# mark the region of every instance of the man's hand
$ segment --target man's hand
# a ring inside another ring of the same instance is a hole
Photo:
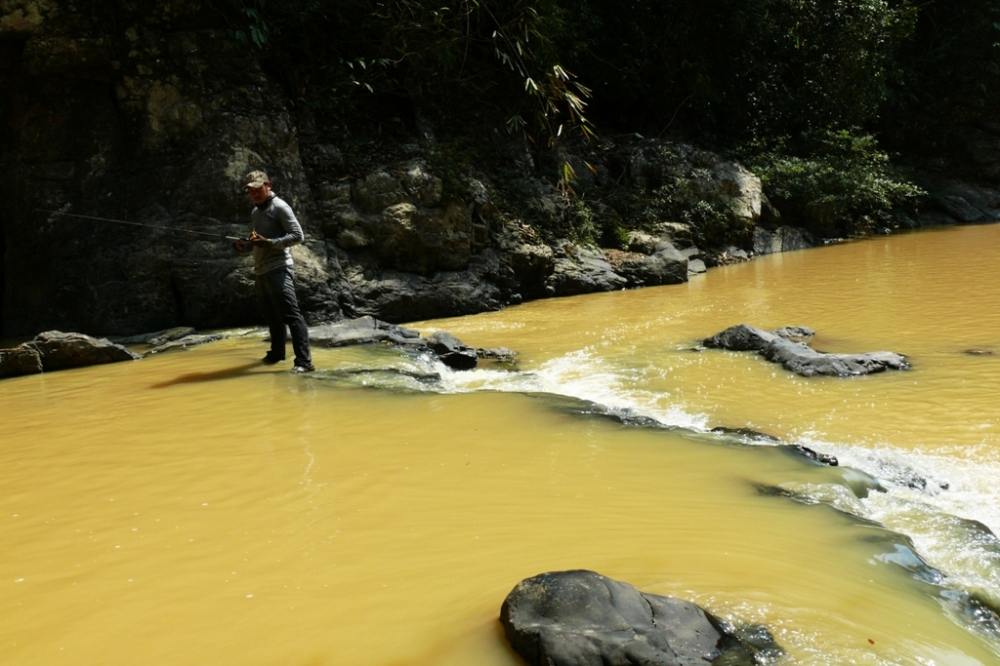
[[[252,244],[250,240],[245,239],[235,240],[232,244],[233,248],[238,252],[243,253],[249,252],[252,248]]]
[[[255,231],[252,231],[250,236],[249,241],[253,246],[262,246],[269,247],[273,245],[273,240],[262,236]]]

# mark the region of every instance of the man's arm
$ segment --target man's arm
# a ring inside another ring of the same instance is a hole
[[[270,239],[273,246],[279,248],[286,248],[301,243],[304,239],[304,234],[300,224],[290,206],[283,201],[276,201],[275,206],[278,220],[285,232],[284,235],[276,238]]]

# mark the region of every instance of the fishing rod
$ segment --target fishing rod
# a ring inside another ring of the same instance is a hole
[[[35,211],[61,216],[126,225],[193,234],[208,236],[215,238],[234,241],[248,240],[243,238],[210,232],[202,231],[180,227],[143,223],[127,220],[88,215],[70,213],[53,210],[37,209]]]

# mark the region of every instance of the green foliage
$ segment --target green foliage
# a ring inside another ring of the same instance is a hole
[[[270,55],[284,63],[282,70],[311,86],[309,101],[332,112],[358,110],[363,116],[373,97],[409,106],[412,114],[432,113],[438,116],[471,115],[494,122],[494,126],[526,138],[540,148],[549,148],[571,133],[589,140],[595,131],[586,111],[591,92],[561,61],[560,52],[551,37],[572,15],[559,0],[342,0],[334,4],[311,0],[214,0],[225,5],[239,27],[235,34],[241,41],[272,49]]]
[[[233,17],[234,26],[232,30],[233,38],[239,43],[260,50],[264,49],[270,38],[270,29],[264,15],[264,7],[267,0],[230,0],[230,2],[223,2],[221,8],[224,12]]]
[[[615,219],[609,217],[602,226],[602,235],[600,241],[600,247],[620,249],[624,249],[628,246],[629,231],[621,224],[619,219]]]
[[[594,217],[594,211],[587,202],[578,198],[572,201],[568,211],[570,218],[571,237],[582,244],[596,245],[600,236]]]
[[[699,199],[683,209],[680,214],[680,219],[691,225],[699,242],[706,247],[716,247],[725,243],[731,243],[746,240],[746,230],[735,227],[737,222],[718,202]]]
[[[760,153],[754,158],[753,167],[762,179],[767,194],[780,210],[795,219],[790,222],[800,224],[822,236],[847,235],[870,232],[875,223],[888,223],[890,212],[897,208],[913,206],[925,192],[892,171],[888,155],[880,150],[873,136],[844,130],[821,131],[809,142],[812,149],[804,156],[789,155],[780,148]]]
[[[887,93],[886,76],[894,51],[913,29],[912,10],[909,2],[882,0],[724,0],[708,3],[695,0],[581,0],[578,33],[564,38],[569,45],[582,37],[593,46],[581,54],[578,69],[585,80],[594,82],[595,111],[633,124],[641,122],[658,131],[677,128],[745,138],[784,132],[814,131],[832,126],[862,125],[874,120]]]
[[[290,93],[313,111],[318,126],[409,141],[429,126],[480,136],[522,136],[537,153],[569,140],[590,141],[597,125],[658,137],[675,131],[716,147],[756,144],[747,162],[762,176],[779,209],[823,234],[851,233],[883,219],[893,208],[913,203],[920,191],[894,172],[879,145],[911,146],[916,141],[930,151],[942,152],[953,146],[949,125],[989,120],[1000,103],[1000,0],[970,0],[954,3],[890,0],[340,0],[211,0],[210,5],[224,13],[236,39],[258,51],[273,74],[284,78]],[[702,200],[692,179],[667,183],[622,218],[643,226],[662,219],[692,223],[701,242],[744,235],[722,204]],[[575,210],[556,221],[608,242],[618,235]],[[546,167],[570,212],[577,175],[567,161],[556,171]]]

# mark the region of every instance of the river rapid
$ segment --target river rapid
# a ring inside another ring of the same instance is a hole
[[[0,493],[0,664],[178,664],[517,665],[497,620],[502,599],[519,580],[544,571],[586,567],[656,593],[689,599],[733,622],[763,622],[787,651],[782,664],[1000,664],[1000,621],[987,609],[1000,604],[1000,308],[1000,224],[879,238],[788,254],[713,270],[682,285],[536,301],[495,313],[410,324],[421,331],[448,330],[472,346],[506,346],[521,353],[518,367],[487,366],[463,373],[383,347],[314,350],[318,372],[305,377],[255,363],[266,346],[252,335],[126,363],[0,381]],[[804,324],[817,330],[812,346],[833,353],[890,350],[908,355],[914,369],[849,379],[800,378],[751,354],[698,349],[697,341],[740,321],[764,328]],[[841,467],[821,466],[751,434],[712,432],[715,427],[752,430],[838,457]]]

